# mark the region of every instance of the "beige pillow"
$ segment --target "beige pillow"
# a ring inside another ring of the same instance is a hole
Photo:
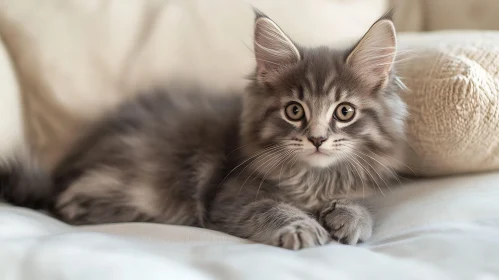
[[[403,95],[409,106],[410,114],[408,125],[408,153],[407,164],[419,175],[443,175],[494,170],[499,170],[499,32],[456,32],[442,32],[410,34],[401,35],[399,39],[401,50],[398,58],[400,74],[409,90]]]

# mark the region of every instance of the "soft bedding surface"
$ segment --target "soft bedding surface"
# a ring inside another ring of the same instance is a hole
[[[39,213],[6,205],[0,206],[0,279],[85,279],[313,279],[499,279],[499,174],[493,174],[407,183],[404,187],[368,200],[376,214],[377,226],[374,238],[366,243],[355,247],[336,244],[294,252],[249,242],[220,233],[194,228],[149,224],[129,224],[94,226],[75,228],[60,223]]]

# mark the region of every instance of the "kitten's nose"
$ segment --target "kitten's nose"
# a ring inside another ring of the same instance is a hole
[[[308,140],[317,148],[321,146],[323,142],[324,143],[328,138],[326,137],[309,137]]]

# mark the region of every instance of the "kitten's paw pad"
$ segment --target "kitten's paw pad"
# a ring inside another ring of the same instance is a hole
[[[330,237],[327,231],[319,224],[315,220],[309,219],[311,220],[302,220],[296,221],[284,227],[278,231],[273,240],[273,245],[287,249],[296,250],[323,245],[330,241]]]
[[[371,215],[365,207],[357,203],[346,200],[338,200],[332,202],[326,207],[322,211],[319,216],[319,221],[330,233],[333,238],[341,243],[353,245],[366,240],[372,236],[373,226],[373,220]]]

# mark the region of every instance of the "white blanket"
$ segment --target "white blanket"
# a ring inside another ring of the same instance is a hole
[[[151,224],[130,224],[95,226],[75,228],[63,224],[33,211],[0,205],[0,279],[48,280],[59,279],[97,280],[102,279],[232,279],[395,279],[499,279],[499,191],[499,174],[482,175],[411,183],[382,197],[372,198],[369,202],[376,211],[377,226],[374,238],[366,243],[355,247],[336,244],[294,252],[257,244],[219,233],[201,229]]]

